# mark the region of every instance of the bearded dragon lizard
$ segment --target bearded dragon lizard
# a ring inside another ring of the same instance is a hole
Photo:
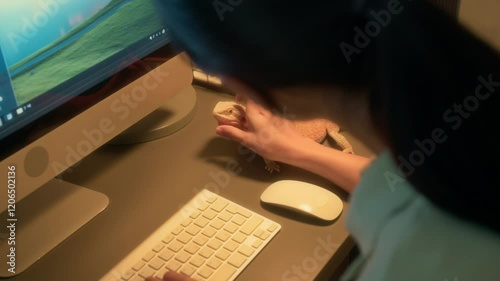
[[[321,118],[301,121],[297,120],[290,120],[293,125],[295,126],[299,133],[305,137],[312,139],[319,143],[322,143],[328,135],[341,147],[343,152],[354,154],[352,146],[349,142],[343,135],[339,133],[340,129],[338,125],[329,120]],[[243,104],[231,101],[220,101],[215,106],[212,113],[219,125],[230,125],[245,131],[245,119],[246,109]],[[278,164],[274,161],[263,158],[266,164],[265,169],[271,173],[280,169]]]

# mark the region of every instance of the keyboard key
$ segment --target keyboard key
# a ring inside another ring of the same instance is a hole
[[[211,227],[206,227],[208,228],[203,229],[202,234],[208,237],[209,238],[213,237],[214,234],[215,236],[216,231],[215,229]]]
[[[224,231],[225,230],[232,234],[238,229],[238,226],[235,224],[231,222],[227,223],[224,227]]]
[[[206,236],[202,235],[197,235],[193,240],[193,242],[200,246],[202,246],[206,244],[208,240],[208,238]]]
[[[206,226],[210,221],[207,219],[203,217],[199,217],[195,222],[195,226],[196,225],[202,228]]]
[[[219,198],[219,199],[214,202],[210,207],[212,209],[217,212],[221,212],[228,204],[229,203],[224,200]]]
[[[182,263],[184,263],[188,261],[191,256],[191,255],[186,252],[182,251],[183,252],[179,252],[175,257],[176,260]]]
[[[159,270],[160,269],[165,265],[165,261],[158,257],[157,257],[151,261],[148,265],[155,270]]]
[[[127,281],[131,279],[135,274],[136,272],[133,270],[132,269],[128,270],[123,276],[122,274],[122,279]]]
[[[146,264],[144,261],[141,260],[137,262],[132,267],[133,270],[138,271]]]
[[[190,215],[190,218],[195,219],[202,213],[200,211],[196,210],[197,211],[193,211]]]
[[[233,214],[237,214],[239,208],[237,208],[239,207],[233,204],[229,204],[231,205],[227,206],[226,211],[227,211],[232,214],[235,215]]]
[[[262,240],[266,240],[270,235],[270,233],[268,232],[264,232],[258,237],[262,239]]]
[[[213,255],[214,251],[214,250],[211,249],[207,247],[208,248],[202,248],[199,253],[199,255],[207,259],[211,257]]]
[[[207,267],[208,266],[213,269],[215,270],[219,268],[222,263],[223,262],[219,259],[214,257],[215,258],[210,259],[207,263]]]
[[[199,232],[200,232],[201,228],[195,225],[192,225],[187,228],[186,227],[186,232],[191,235],[194,236]]]
[[[192,237],[189,233],[188,234],[186,230],[185,232],[183,232],[179,235],[178,235],[176,239],[180,242],[184,244],[187,244],[192,238]]]
[[[258,217],[255,217],[255,216],[250,219],[241,227],[240,231],[245,234],[248,235],[250,235],[263,221],[263,219]]]
[[[229,280],[233,275],[236,271],[236,268],[229,264],[223,264],[212,276],[210,280],[225,281]]]
[[[189,265],[185,265],[180,269],[180,273],[185,275],[187,276],[191,276],[196,272],[196,268],[192,267],[194,266]]]
[[[219,249],[222,244],[222,242],[221,241],[216,239],[212,239],[207,245],[211,248],[215,250]]]
[[[197,272],[197,274],[206,279],[208,278],[213,274],[213,270],[206,266],[202,268]]]
[[[206,202],[212,204],[210,203],[216,202],[214,201],[218,199],[218,196],[213,194],[206,193],[205,195],[204,193],[204,197]]]
[[[196,207],[201,211],[205,211],[209,206],[209,204],[205,202],[200,202],[198,206]]]
[[[222,232],[218,232],[215,237],[220,240],[224,242],[228,240],[230,236],[230,234],[224,231],[220,231]]]
[[[145,267],[137,274],[140,276],[144,278],[146,278],[154,275],[155,271],[156,270],[154,270],[150,267]]]
[[[240,253],[236,252],[235,254],[234,252],[228,260],[228,263],[238,268],[241,267],[246,260],[247,258],[243,255]]]
[[[174,259],[172,260],[171,261],[167,263],[166,268],[172,271],[178,271],[178,270],[182,265],[181,263]]]
[[[252,214],[250,211],[240,208],[238,208],[237,211],[237,213],[245,217],[245,218],[249,218],[253,215]]]
[[[177,235],[181,233],[184,229],[185,228],[181,226],[177,226],[177,227],[173,229],[171,233],[176,236]]]
[[[166,235],[162,240],[163,242],[167,244],[171,242],[175,237],[174,235],[170,234]]]
[[[239,252],[246,256],[247,257],[249,257],[256,251],[250,247],[246,245],[241,245],[238,250],[238,252]]]
[[[201,267],[205,262],[205,259],[200,256],[195,256],[191,258],[189,262],[192,265],[197,268]]]
[[[238,214],[236,215],[232,218],[232,222],[238,225],[239,226],[243,225],[246,221],[246,218],[241,215]]]
[[[236,243],[232,241],[228,241],[223,247],[231,252],[235,251],[238,247],[238,243],[237,245]]]
[[[254,235],[255,236],[260,238],[260,237],[264,231],[263,230],[259,228],[260,229],[255,230]]]
[[[270,232],[274,232],[278,227],[277,225],[273,223],[274,224],[272,224],[266,229]]]
[[[153,249],[153,251],[157,253],[161,251],[165,246],[166,245],[162,242],[158,243]]]
[[[239,232],[235,234],[234,234],[232,238],[230,238],[239,244],[243,243],[246,240],[247,236],[243,235],[243,234]]]
[[[217,213],[210,209],[208,209],[201,215],[204,217],[210,220],[211,220],[217,216]]]
[[[205,200],[206,202],[211,204],[211,203],[215,202],[218,198],[218,196],[213,194],[207,194],[209,193],[205,194]]]
[[[224,225],[224,222],[221,220],[217,218],[218,219],[216,219],[210,223],[210,226],[214,227],[217,230],[221,229]]]
[[[184,245],[176,240],[172,241],[167,247],[169,249],[173,251],[173,252],[177,252],[181,249],[182,249],[183,246]]]
[[[160,279],[162,280],[164,275],[165,275],[165,273],[169,271],[168,269],[164,267],[165,268],[163,268],[156,272],[155,276]]]
[[[188,245],[183,249],[190,254],[194,254],[198,251],[200,247],[197,245],[193,243],[192,243]]]
[[[219,215],[219,219],[224,220],[222,221],[227,222],[234,216],[226,210],[224,211]]]
[[[192,219],[191,218],[186,218],[182,223],[181,221],[181,225],[184,227],[187,227],[192,221]]]
[[[262,244],[263,243],[262,240],[257,239],[252,243],[252,247],[257,248],[259,248]]]
[[[143,256],[142,260],[146,261],[144,262],[149,262],[155,255],[156,254],[152,251],[149,252],[145,255]]]
[[[230,255],[231,253],[228,251],[224,249],[220,249],[216,254],[215,256],[222,260],[226,260]]]
[[[174,252],[168,249],[165,249],[157,256],[166,261],[168,261],[174,256]]]

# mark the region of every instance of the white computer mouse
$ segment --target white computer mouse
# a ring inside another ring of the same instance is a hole
[[[328,221],[333,221],[341,214],[343,207],[342,200],[335,194],[322,187],[306,182],[294,180],[280,180],[268,186],[261,195],[261,200],[263,203],[285,208],[302,214],[311,216],[317,219]]]

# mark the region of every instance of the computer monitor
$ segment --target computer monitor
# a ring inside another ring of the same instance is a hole
[[[192,84],[192,66],[187,56],[171,47],[168,27],[163,25],[150,0],[0,0],[0,180],[0,277],[14,276],[20,273],[106,208],[109,200],[106,195],[60,180],[57,176],[106,143],[130,143],[158,138],[176,131],[191,120],[196,99]]]

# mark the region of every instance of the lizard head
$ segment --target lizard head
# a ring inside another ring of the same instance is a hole
[[[219,125],[229,125],[237,127],[244,130],[245,124],[245,108],[243,105],[236,102],[228,101],[222,101],[217,103],[213,110],[212,114],[217,121]]]

